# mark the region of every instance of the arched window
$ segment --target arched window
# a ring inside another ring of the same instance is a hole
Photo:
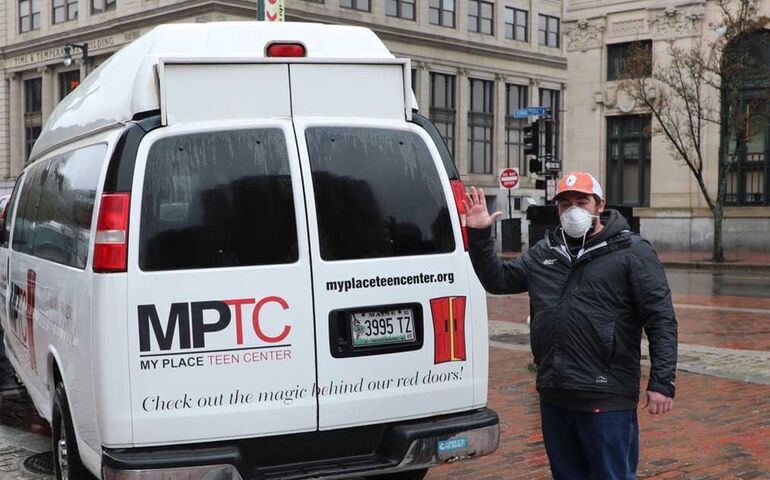
[[[731,57],[746,67],[741,69],[738,104],[740,125],[729,125],[727,130],[728,142],[726,177],[727,183],[725,204],[735,206],[770,206],[770,31],[766,30],[745,35],[730,51]],[[723,107],[728,106],[730,102],[723,102]],[[738,142],[739,135],[742,141]]]

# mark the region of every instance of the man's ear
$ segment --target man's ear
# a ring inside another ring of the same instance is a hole
[[[606,200],[604,199],[600,199],[597,203],[597,211],[600,215],[603,212],[606,206]]]

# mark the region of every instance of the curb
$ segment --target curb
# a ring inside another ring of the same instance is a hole
[[[664,267],[676,269],[690,269],[712,271],[733,271],[756,272],[770,272],[770,264],[742,263],[729,262],[720,263],[708,261],[661,261]]]
[[[754,272],[770,272],[770,264],[754,263],[745,263],[730,261],[719,263],[706,260],[698,261],[661,260],[661,264],[666,268],[679,269],[685,269],[711,271],[731,271]],[[499,254],[502,259],[507,260],[515,260],[521,253],[503,252]]]

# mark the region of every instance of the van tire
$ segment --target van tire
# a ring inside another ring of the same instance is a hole
[[[366,480],[420,480],[424,479],[428,472],[427,468],[423,469],[413,470],[402,472],[387,474],[370,476],[366,477]]]
[[[60,480],[84,480],[94,478],[83,465],[79,453],[65,389],[61,381],[56,384],[54,395],[54,400],[51,425],[52,437],[52,444],[55,479]],[[66,470],[63,475],[62,468],[62,463],[66,460],[64,466]]]

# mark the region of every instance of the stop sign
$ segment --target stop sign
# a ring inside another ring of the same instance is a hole
[[[505,168],[500,171],[500,187],[504,189],[514,189],[519,188],[519,179],[520,181],[519,173],[517,168]]]

